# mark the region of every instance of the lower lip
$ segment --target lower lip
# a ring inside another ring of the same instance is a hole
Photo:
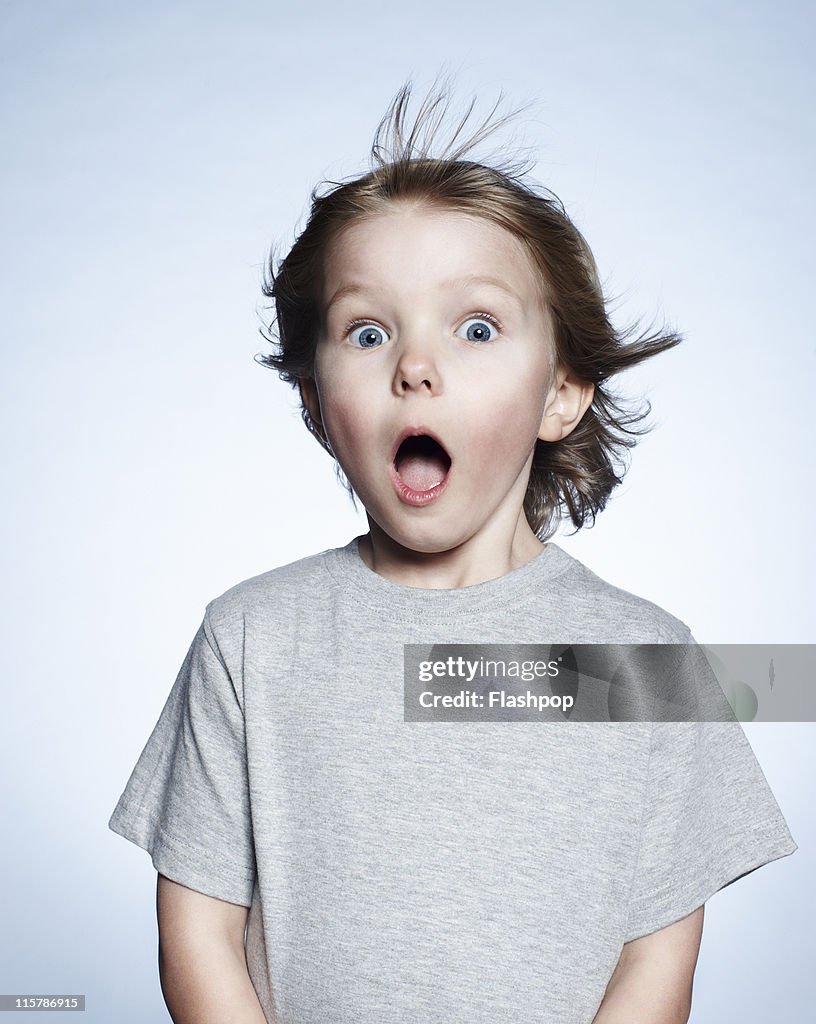
[[[415,490],[407,485],[398,474],[392,462],[390,469],[391,477],[398,495],[404,503],[414,506],[424,506],[436,500],[446,488],[451,472],[451,466],[443,479],[432,488],[422,491]]]

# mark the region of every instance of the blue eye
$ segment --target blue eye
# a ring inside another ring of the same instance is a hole
[[[366,321],[354,321],[346,326],[346,333],[352,335],[352,344],[363,349],[367,349],[379,347],[385,339],[378,341],[378,335],[382,337],[385,332],[380,328],[374,324]],[[359,339],[360,343],[354,342],[353,333],[361,328],[366,328],[360,332]]]
[[[350,337],[351,343],[356,347],[363,349],[373,349],[381,346],[388,337],[387,333],[373,322],[362,320],[355,320],[346,325],[345,335]],[[478,344],[482,344],[494,340],[494,336],[501,330],[501,325],[495,317],[487,313],[477,313],[465,321],[463,325],[469,324],[466,340]]]
[[[483,313],[479,313],[465,321],[465,324],[470,324],[467,333],[467,340],[476,343],[483,343],[493,340],[493,335],[497,333],[501,326],[496,319],[489,314]]]

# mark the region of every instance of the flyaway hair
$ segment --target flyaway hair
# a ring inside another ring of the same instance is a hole
[[[490,121],[502,97],[472,135],[459,140],[474,108],[474,100],[437,156],[433,153],[443,137],[450,87],[433,85],[412,124],[406,124],[411,81],[401,86],[374,134],[369,172],[345,182],[325,181],[310,191],[311,208],[307,223],[284,259],[277,260],[273,249],[264,268],[263,294],[274,301],[274,318],[261,332],[277,351],[255,358],[296,388],[301,379],[313,377],[315,350],[324,326],[322,309],[324,256],[335,237],[357,220],[385,213],[404,203],[486,218],[513,234],[526,248],[540,283],[539,301],[553,332],[552,368],[565,367],[594,386],[593,400],[574,430],[558,442],[537,441],[523,508],[532,531],[544,542],[556,532],[561,521],[568,517],[577,530],[591,524],[625,474],[628,452],[649,428],[642,423],[652,410],[647,400],[641,408],[627,408],[610,387],[612,377],[682,342],[682,336],[671,331],[644,332],[637,322],[622,330],[613,326],[593,253],[554,192],[530,181],[525,164],[492,157],[486,162],[466,158],[476,146],[511,119],[518,111]],[[321,426],[311,419],[301,395],[301,415],[309,431],[329,451]],[[337,471],[354,501],[354,493],[336,462]]]

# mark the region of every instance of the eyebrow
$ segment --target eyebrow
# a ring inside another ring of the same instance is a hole
[[[521,305],[521,299],[517,292],[508,284],[500,279],[486,275],[471,274],[463,277],[442,282],[439,286],[441,290],[455,289],[470,285],[490,286],[502,290]],[[327,310],[335,303],[346,296],[364,294],[368,289],[366,285],[356,282],[351,282],[337,289],[327,304]]]

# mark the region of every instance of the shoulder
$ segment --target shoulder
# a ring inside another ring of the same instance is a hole
[[[326,565],[333,549],[328,549],[293,561],[240,581],[207,602],[205,618],[215,633],[230,633],[239,629],[244,630],[248,623],[261,624],[272,633],[290,619],[303,618],[310,615],[325,598],[326,582]]]
[[[599,634],[599,642],[642,643],[689,643],[691,638],[690,628],[684,621],[652,600],[624,589],[601,577],[573,555],[567,554],[572,563],[570,572],[563,575],[564,596],[571,604],[570,612],[593,626],[593,630]]]

